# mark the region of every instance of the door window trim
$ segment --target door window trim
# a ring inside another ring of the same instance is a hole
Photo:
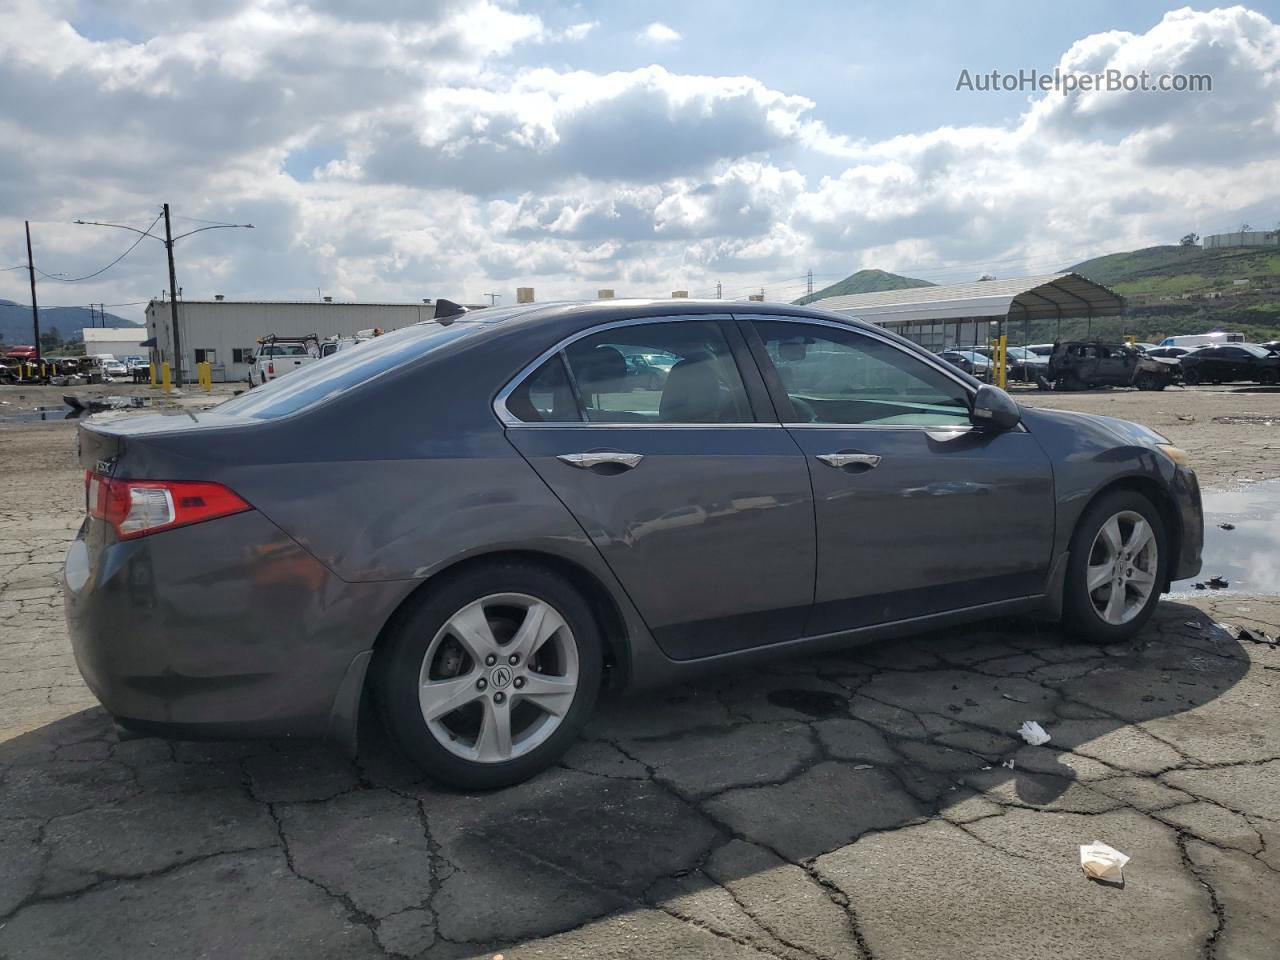
[[[960,377],[943,362],[932,357],[907,350],[891,339],[853,325],[819,318],[762,314],[738,314],[735,318],[746,327],[743,333],[780,417],[784,417],[781,425],[787,429],[892,430],[914,430],[935,433],[962,433],[980,429],[972,422],[942,425],[850,423],[846,424],[805,422],[786,420],[784,415],[795,412],[790,399],[783,386],[778,372],[766,350],[753,321],[773,321],[832,328],[880,342],[918,360],[957,383],[965,392],[971,408],[978,389]],[[1025,426],[1019,423],[1013,432],[1025,432]]]
[[[760,377],[758,371],[744,368],[733,340],[735,318],[727,313],[710,314],[685,314],[651,317],[639,317],[607,322],[576,332],[545,351],[519,371],[497,394],[492,405],[494,413],[505,428],[560,429],[620,428],[637,429],[653,429],[782,428],[777,420],[761,419],[768,411],[756,410],[756,397],[750,381],[752,376]],[[626,327],[673,322],[714,322],[724,335],[731,359],[741,378],[748,401],[756,420],[747,422],[691,423],[661,423],[582,421],[556,422],[528,422],[520,420],[507,409],[506,401],[519,385],[546,361],[558,355],[568,374],[575,399],[581,404],[577,383],[565,352],[573,343],[602,332]],[[768,388],[761,384],[767,394]]]

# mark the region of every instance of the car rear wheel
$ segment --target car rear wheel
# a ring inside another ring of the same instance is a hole
[[[385,646],[376,657],[375,677],[377,700],[389,732],[405,752],[432,778],[463,789],[491,789],[524,781],[556,761],[575,740],[594,706],[603,670],[599,629],[587,603],[566,580],[549,571],[522,563],[473,568],[426,591],[392,626]]]
[[[1147,497],[1133,491],[1117,491],[1103,496],[1086,510],[1071,540],[1063,606],[1064,624],[1075,637],[1088,642],[1113,643],[1127,640],[1137,633],[1153,613],[1165,580],[1167,542],[1164,525],[1158,510]]]
[[[1270,386],[1277,384],[1277,373],[1273,370],[1265,370],[1260,373],[1259,381],[1261,384]]]
[[[1193,369],[1183,371],[1183,380],[1186,385],[1193,386],[1200,384],[1201,380],[1200,374]]]

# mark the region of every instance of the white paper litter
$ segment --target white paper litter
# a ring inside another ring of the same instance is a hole
[[[1113,882],[1123,882],[1123,867],[1130,861],[1130,857],[1099,841],[1095,840],[1092,844],[1080,846],[1080,861],[1083,872],[1090,878]]]
[[[1001,766],[1008,769],[1014,769],[1015,761],[1011,758],[1001,762]]]
[[[1048,742],[1051,738],[1041,725],[1034,721],[1024,721],[1018,731],[1019,735],[1023,738],[1025,742],[1033,746],[1041,745]]]

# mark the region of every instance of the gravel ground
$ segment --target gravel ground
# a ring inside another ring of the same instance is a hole
[[[523,786],[487,795],[452,794],[425,783],[372,731],[355,764],[308,744],[120,742],[76,674],[63,623],[56,573],[82,513],[82,478],[73,456],[72,423],[0,424],[0,957],[486,957],[909,958],[1273,958],[1280,898],[1280,650],[1256,636],[1279,631],[1280,599],[1210,594],[1163,602],[1154,621],[1133,643],[1100,649],[1073,645],[1040,624],[1001,621],[723,676],[693,686],[607,701],[565,763]],[[1207,486],[1280,475],[1274,425],[1215,423],[1214,416],[1280,416],[1280,394],[1202,391],[1021,396],[1022,400],[1137,419],[1162,431],[1192,454]],[[1131,855],[1123,887],[1100,886],[1080,875],[1076,846],[1099,839]],[[1054,738],[1045,747],[1026,747],[1013,733],[1024,719],[1038,719]]]

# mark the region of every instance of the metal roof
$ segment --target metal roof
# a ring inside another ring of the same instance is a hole
[[[1106,287],[1070,272],[1028,277],[901,289],[827,298],[810,305],[882,325],[981,318],[1007,318],[1011,320],[1120,315],[1124,307],[1123,297]]]

